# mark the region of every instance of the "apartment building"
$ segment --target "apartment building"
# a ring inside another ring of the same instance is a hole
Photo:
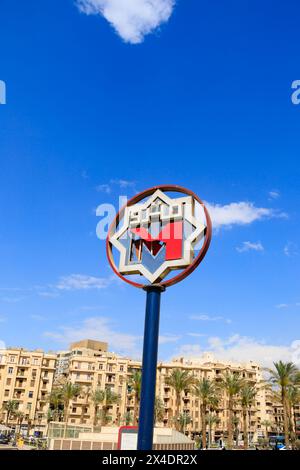
[[[17,420],[13,414],[7,419],[7,413],[5,410],[5,403],[11,400],[17,401],[17,410],[23,413],[24,417],[22,426],[33,427],[41,432],[45,431],[47,424],[48,396],[52,388],[56,363],[56,354],[46,353],[40,350],[30,351],[20,348],[10,349],[0,350],[0,415],[2,421],[11,425],[16,425]]]
[[[86,352],[90,351],[90,356],[91,353],[96,355],[97,358],[97,353],[107,352],[108,348],[108,343],[87,339],[75,342],[70,345],[70,349],[66,351],[61,351],[57,353],[56,369],[55,374],[55,381],[62,377],[68,377],[69,371],[69,367],[71,358],[75,355],[79,356]]]
[[[87,398],[93,390],[97,388],[104,389],[109,387],[120,396],[120,403],[110,407],[109,415],[111,424],[119,425],[124,423],[129,412],[132,416],[135,405],[135,397],[129,386],[132,373],[137,370],[141,370],[141,363],[115,354],[105,350],[95,343],[91,348],[82,347],[83,343],[75,343],[68,355],[68,368],[67,377],[73,383],[80,385],[83,393],[70,403],[69,416],[70,424],[84,424],[92,425],[94,418],[94,408],[92,402]],[[198,379],[205,377],[218,382],[226,371],[239,374],[257,387],[256,403],[249,409],[249,431],[250,439],[255,439],[264,435],[264,428],[260,423],[266,419],[267,410],[265,390],[261,387],[262,377],[260,366],[252,362],[243,365],[216,361],[208,354],[200,360],[187,361],[183,358],[175,359],[170,362],[162,362],[158,364],[157,373],[157,396],[163,401],[165,413],[162,421],[159,425],[167,427],[172,427],[176,418],[176,400],[175,391],[165,383],[166,379],[171,373],[173,369],[187,370]],[[191,391],[185,391],[182,397],[181,412],[189,416],[191,422],[185,426],[185,431],[190,434],[196,436],[201,430],[200,402]],[[226,437],[228,418],[228,405],[225,394],[214,414],[219,418],[219,422],[214,429],[214,438],[224,437],[224,429]],[[236,432],[242,432],[242,410],[240,405],[237,401],[234,410],[234,415],[238,423]],[[273,411],[273,402],[270,407]]]
[[[92,392],[98,388],[104,390],[109,388],[120,396],[120,402],[109,407],[108,417],[110,424],[122,424],[126,419],[126,413],[131,412],[134,407],[134,398],[129,390],[129,382],[133,371],[142,368],[140,363],[107,351],[108,347],[107,343],[88,340],[84,340],[71,344],[71,351],[58,353],[58,368],[55,377],[56,383],[63,377],[67,378],[71,382],[80,386],[82,392],[70,404],[68,415],[70,424],[87,424],[91,425],[94,421],[95,410],[91,398]]]
[[[165,379],[169,376],[174,368],[181,370],[187,370],[197,379],[205,378],[216,381],[216,383],[220,382],[223,374],[227,372],[233,373],[237,373],[251,383],[257,386],[256,404],[249,411],[249,432],[250,438],[254,439],[260,434],[261,424],[260,426],[261,417],[265,407],[265,403],[259,386],[262,382],[262,377],[259,365],[252,362],[243,365],[239,364],[220,362],[215,361],[210,353],[199,360],[186,360],[183,358],[175,359],[171,362],[158,364],[157,385],[157,394],[163,399],[165,410],[165,414],[163,422],[163,426],[171,426],[174,422],[176,414],[176,400],[175,391],[165,383]],[[192,435],[197,435],[201,430],[201,424],[200,403],[191,390],[184,392],[182,398],[181,413],[186,414],[191,421],[184,429]],[[213,434],[216,439],[220,438],[227,434],[228,413],[228,403],[225,393],[214,413],[220,421],[214,427]],[[236,432],[242,432],[242,409],[238,401],[236,401],[233,414],[236,422]]]
[[[115,425],[129,424],[128,416],[133,417],[135,406],[135,395],[129,384],[133,373],[141,369],[141,362],[109,352],[107,343],[89,340],[82,340],[71,345],[68,351],[48,354],[39,350],[29,351],[20,348],[0,350],[0,418],[5,424],[7,415],[3,405],[10,400],[17,400],[18,410],[23,412],[25,416],[23,423],[45,432],[47,423],[48,397],[54,385],[59,384],[61,380],[67,380],[79,385],[81,390],[80,395],[70,402],[68,413],[68,424],[93,427],[95,415],[95,408],[92,401],[92,393],[98,388],[104,390],[109,388],[121,397],[119,402],[108,407],[108,424]],[[282,406],[275,402],[270,390],[265,387],[260,366],[253,362],[242,364],[216,361],[211,354],[207,354],[199,359],[187,360],[180,358],[167,362],[159,362],[157,369],[157,386],[156,395],[162,400],[164,407],[164,416],[159,426],[173,427],[176,416],[176,400],[175,391],[166,384],[166,379],[174,369],[187,370],[198,379],[205,377],[218,383],[225,372],[237,373],[256,386],[257,392],[255,401],[248,411],[250,440],[266,437],[267,433],[277,434],[283,432],[283,413]],[[187,390],[182,395],[180,412],[189,417],[183,430],[193,436],[197,436],[201,431],[200,403],[191,390]],[[214,413],[219,421],[213,428],[213,437],[216,439],[227,436],[228,414],[228,404],[225,393]],[[236,401],[234,409],[235,427],[236,434],[242,433],[242,411],[240,403]],[[295,421],[300,421],[300,406],[295,408]],[[11,426],[17,423],[12,415],[8,422]],[[270,423],[266,430],[266,422]]]

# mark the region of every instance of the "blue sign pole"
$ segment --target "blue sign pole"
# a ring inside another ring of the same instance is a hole
[[[161,292],[166,289],[159,285],[153,285],[151,286],[145,286],[144,289],[147,292],[143,350],[142,374],[140,406],[138,436],[138,441],[137,450],[152,450],[153,440],[154,416],[156,379],[158,344],[159,329],[160,305]]]

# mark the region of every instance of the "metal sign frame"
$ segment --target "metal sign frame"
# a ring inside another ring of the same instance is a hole
[[[168,280],[155,282],[156,285],[160,285],[164,287],[172,286],[181,281],[191,274],[201,262],[205,256],[210,245],[212,234],[212,223],[207,209],[201,199],[193,192],[180,186],[174,185],[162,185],[150,188],[136,195],[132,198],[124,205],[116,216],[109,228],[106,243],[106,247],[107,257],[112,268],[116,275],[126,282],[135,287],[142,288],[149,284],[144,284],[132,281],[120,273],[119,269],[114,261],[113,252],[113,246],[117,246],[121,253],[121,263],[124,263],[125,249],[117,240],[125,229],[119,227],[120,222],[126,214],[126,209],[138,203],[147,197],[150,197],[146,203],[151,203],[151,198],[157,191],[164,197],[170,200],[173,200],[164,195],[165,192],[178,192],[190,197],[198,202],[202,207],[204,211],[207,226],[203,226],[204,236],[204,241],[201,249],[198,254],[193,260],[189,259],[190,254],[188,248],[184,248],[184,257],[182,261],[174,260],[173,267],[168,269],[180,269],[184,267],[183,271]],[[138,273],[143,274],[142,266],[138,272],[133,265],[132,269],[128,268],[128,274],[136,274]],[[193,234],[194,239],[201,234],[198,232]],[[186,240],[184,244],[192,242],[190,240]],[[164,266],[161,270],[162,276],[164,273]],[[150,285],[154,283],[150,280]]]

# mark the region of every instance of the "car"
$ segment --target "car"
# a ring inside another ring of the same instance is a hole
[[[5,436],[1,436],[0,439],[0,444],[9,444],[10,440],[9,437]]]

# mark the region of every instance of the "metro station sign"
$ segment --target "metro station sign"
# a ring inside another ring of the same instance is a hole
[[[137,195],[128,202],[117,215],[109,230],[107,241],[107,252],[109,261],[114,271],[124,280],[137,287],[143,287],[150,284],[159,284],[165,286],[172,285],[181,280],[193,271],[204,257],[208,249],[211,238],[211,221],[207,210],[204,204],[194,193],[179,186],[158,186],[147,190]],[[133,281],[127,277],[134,275],[142,276],[147,284]],[[170,278],[171,271],[180,271],[180,273]]]

